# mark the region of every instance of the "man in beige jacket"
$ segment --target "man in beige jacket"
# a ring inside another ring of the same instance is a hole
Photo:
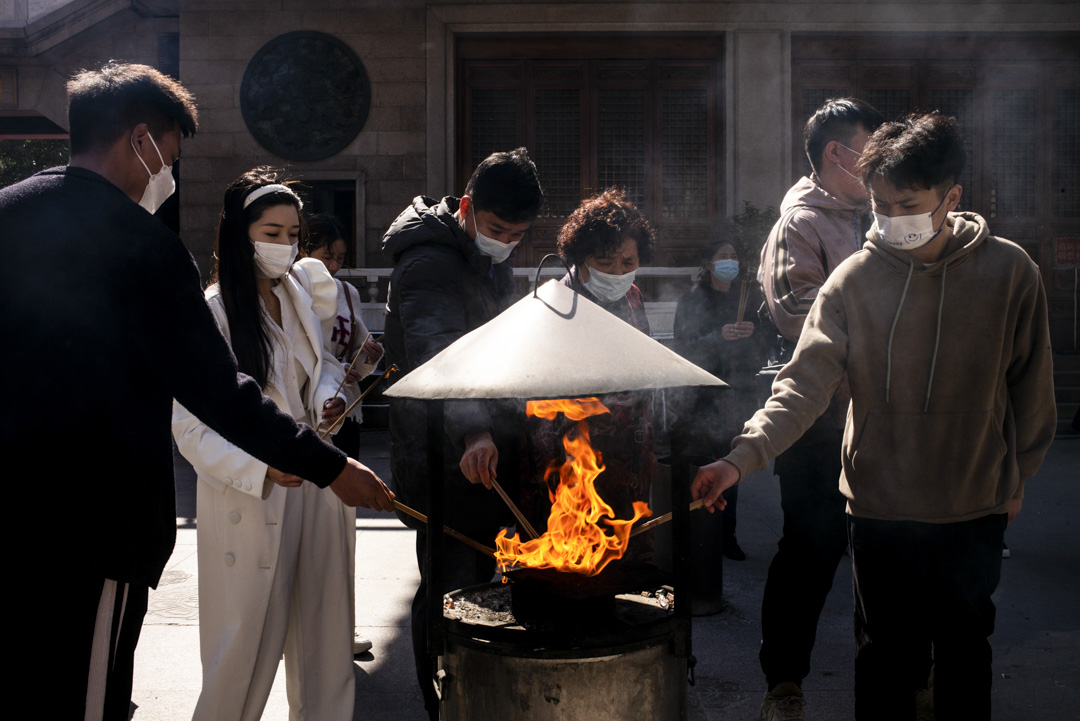
[[[762,602],[762,641],[759,656],[767,687],[761,713],[761,720],[803,719],[801,685],[809,670],[819,617],[847,545],[843,497],[839,492],[841,433],[848,398],[846,384],[841,384],[829,409],[776,461],[774,469],[779,478],[784,522],[782,538],[769,569]],[[800,179],[787,193],[781,205],[781,214],[762,250],[760,275],[765,303],[780,336],[782,359],[789,360],[820,287],[842,262],[862,247],[868,226],[869,194],[854,173],[860,154],[870,134],[885,120],[874,108],[854,98],[829,99],[805,124],[805,150],[814,172]]]
[[[870,192],[875,217],[867,246],[843,263],[825,283],[809,313],[792,360],[778,376],[769,403],[749,421],[727,457],[701,469],[691,491],[710,507],[723,507],[719,494],[792,444],[825,409],[845,375],[852,391],[844,436],[840,490],[847,499],[847,522],[854,574],[856,655],[856,718],[883,721],[914,718],[916,693],[925,682],[925,662],[932,652],[935,666],[935,708],[938,718],[990,720],[991,647],[995,610],[990,597],[999,580],[1004,525],[1020,511],[1025,480],[1036,472],[1052,440],[1056,423],[1047,306],[1039,270],[1019,246],[990,235],[985,220],[974,213],[954,213],[963,190],[956,182],[966,158],[956,120],[934,113],[882,125],[867,142],[858,170]]]

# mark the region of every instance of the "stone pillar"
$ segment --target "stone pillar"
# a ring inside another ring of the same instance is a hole
[[[729,93],[731,121],[734,129],[728,136],[730,142],[729,151],[733,160],[733,182],[729,194],[730,212],[740,212],[744,201],[749,201],[760,207],[768,205],[779,206],[784,193],[790,185],[791,143],[802,141],[791,137],[790,120],[791,107],[790,98],[791,76],[790,33],[786,31],[735,30],[729,34],[731,48],[728,55],[731,66],[728,76],[731,81]]]

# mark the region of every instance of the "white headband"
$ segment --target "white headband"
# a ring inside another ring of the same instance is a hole
[[[244,210],[256,200],[266,195],[274,193],[285,193],[295,198],[301,210],[304,207],[302,201],[293,190],[286,186],[281,184],[270,184],[259,188],[250,193],[245,199],[243,205]]]

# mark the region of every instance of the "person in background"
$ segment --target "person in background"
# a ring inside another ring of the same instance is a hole
[[[762,704],[761,721],[803,720],[802,680],[809,674],[818,621],[839,563],[847,547],[844,517],[844,499],[839,490],[842,430],[848,398],[847,383],[840,382],[830,408],[773,465],[779,480],[784,523],[782,536],[769,569],[762,602],[762,642],[759,657],[767,688]],[[880,113],[859,99],[830,99],[809,118],[804,130],[805,148],[813,173],[790,187],[781,205],[781,214],[762,249],[759,273],[767,315],[781,336],[780,360],[787,360],[800,336],[805,319],[822,285],[839,264],[863,246],[867,219],[869,194],[856,175],[856,165],[868,137],[884,120]]]
[[[729,389],[699,388],[689,389],[683,417],[678,423],[688,454],[716,459],[726,454],[734,437],[741,431],[743,422],[758,409],[755,375],[766,362],[765,337],[749,318],[761,305],[761,292],[741,262],[739,252],[731,241],[721,238],[708,243],[702,250],[703,268],[699,282],[678,301],[674,323],[674,349],[682,356],[728,383]],[[742,561],[746,557],[736,539],[737,486],[725,491],[726,506],[723,511],[723,554],[731,560]]]
[[[0,240],[6,261],[0,271],[0,332],[6,343],[2,356],[5,404],[20,411],[0,414],[0,446],[5,457],[43,468],[61,466],[54,495],[88,522],[26,524],[18,533],[18,544],[35,552],[15,555],[10,576],[34,589],[34,601],[22,607],[9,647],[18,661],[8,678],[13,688],[37,688],[49,678],[48,715],[54,718],[128,720],[134,658],[151,587],[156,586],[175,545],[176,517],[170,414],[174,397],[238,446],[272,466],[329,489],[347,503],[389,511],[392,497],[376,475],[282,412],[261,394],[258,383],[238,372],[235,361],[204,300],[198,269],[179,237],[152,215],[175,190],[172,168],[180,155],[182,139],[195,135],[198,115],[193,95],[179,83],[147,65],[110,63],[99,69],[81,71],[67,83],[71,162],[0,190]],[[14,483],[5,498],[13,509],[40,508],[44,497],[41,483]],[[63,563],[77,551],[78,563]],[[25,382],[28,373],[44,382]]]
[[[1002,541],[1007,522],[1020,513],[1026,480],[1036,473],[1055,435],[1056,417],[1048,309],[1040,271],[1020,245],[990,235],[986,221],[975,213],[955,211],[964,189],[956,183],[966,163],[963,136],[955,119],[933,112],[882,125],[868,140],[856,170],[871,195],[874,219],[866,247],[841,264],[823,286],[809,313],[793,358],[778,375],[768,404],[751,418],[725,458],[699,470],[691,491],[711,509],[723,491],[794,443],[826,408],[845,375],[852,389],[844,437],[840,489],[847,501],[846,520],[853,570],[855,650],[855,714],[860,721],[907,721],[916,717],[918,698],[926,685],[931,651],[934,664],[933,704],[936,718],[987,721],[991,718],[991,645],[996,613],[992,595],[1000,579]]]
[[[651,261],[656,234],[646,218],[621,190],[610,188],[582,202],[559,231],[558,252],[571,269],[562,282],[647,335],[650,329],[641,292],[633,282],[640,263]],[[648,502],[656,459],[653,450],[653,427],[649,415],[650,395],[643,393],[617,393],[599,397],[610,412],[589,418],[591,445],[602,455],[605,469],[596,479],[596,490],[613,509],[617,518],[632,518],[634,501]],[[536,482],[522,485],[522,504],[540,532],[544,531],[551,504],[543,471],[552,460],[564,457],[562,438],[572,422],[560,415],[555,422],[533,417],[527,420],[528,451],[525,458],[527,476]],[[651,534],[632,539],[624,558],[631,561],[651,561]]]
[[[388,292],[385,341],[388,362],[396,364],[404,375],[436,355],[459,338],[487,322],[507,308],[515,296],[511,256],[538,216],[544,198],[537,171],[525,148],[491,154],[476,167],[461,199],[448,196],[439,201],[420,195],[396,219],[383,237],[382,248],[395,262]],[[443,481],[445,524],[474,539],[493,542],[497,532],[513,518],[499,497],[489,489],[495,476],[504,488],[517,490],[517,459],[522,413],[517,403],[459,402],[447,404],[443,455],[448,464],[440,470],[427,466],[426,404],[412,399],[390,398],[390,416],[392,481],[404,504],[429,515],[429,485]],[[417,676],[428,715],[435,720],[440,715],[433,660],[426,649],[429,634],[427,528],[402,512],[402,522],[417,530],[416,551],[421,580],[412,605],[412,640]],[[495,570],[492,559],[460,543],[446,543],[441,593],[490,580]]]
[[[334,277],[337,301],[336,313],[323,320],[322,328],[325,347],[342,365],[346,372],[346,381],[343,388],[347,405],[351,407],[361,393],[359,382],[373,372],[384,350],[370,335],[361,317],[361,302],[358,291],[351,283],[344,283]],[[296,263],[297,267],[304,268],[310,263],[321,263],[332,277],[344,266],[348,251],[347,232],[340,220],[329,214],[314,214],[307,217],[307,234],[300,244],[300,258]],[[360,450],[359,426],[362,422],[362,404],[356,404],[332,437],[335,445],[356,459]],[[373,645],[370,640],[353,632],[353,655],[369,652]],[[350,594],[355,595],[355,584],[350,582]]]
[[[262,716],[283,652],[291,719],[352,720],[355,696],[351,646],[353,621],[352,594],[355,512],[331,493],[267,465],[231,444],[177,401],[174,406],[173,431],[178,449],[196,470],[200,631],[203,684],[193,719],[255,721]],[[313,428],[328,428],[345,410],[345,400],[338,390],[345,374],[341,365],[324,347],[321,322],[337,313],[337,288],[324,266],[316,261],[300,268],[293,266],[302,232],[301,200],[273,168],[259,167],[241,175],[226,191],[217,232],[216,267],[205,297],[242,370],[250,374],[279,409]]]

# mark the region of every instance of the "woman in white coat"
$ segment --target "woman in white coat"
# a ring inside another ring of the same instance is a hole
[[[284,474],[245,454],[176,403],[172,427],[180,451],[193,465],[198,475],[197,508],[200,632],[203,685],[193,719],[221,721],[257,720],[262,714],[284,651],[290,720],[349,721],[353,718],[354,682],[350,637],[352,632],[351,571],[355,538],[355,511],[341,503],[332,491]],[[345,375],[340,363],[323,347],[322,322],[336,311],[336,285],[319,263],[291,269],[301,231],[301,199],[268,168],[256,168],[237,179],[227,189],[217,235],[215,282],[206,290],[206,299],[237,358],[240,369],[260,382],[267,396],[297,419],[314,427],[330,425],[345,409],[344,399],[335,392]]]

